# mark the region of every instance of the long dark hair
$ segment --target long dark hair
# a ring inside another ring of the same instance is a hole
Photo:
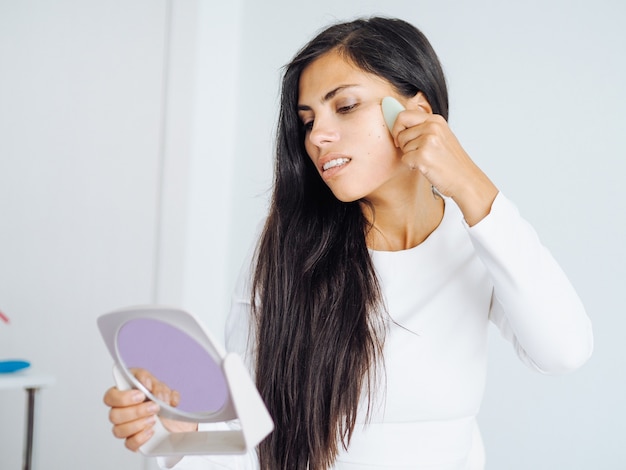
[[[385,332],[384,308],[376,275],[366,244],[366,233],[370,228],[361,208],[362,201],[345,203],[338,201],[320,177],[304,148],[304,130],[297,113],[299,79],[304,68],[323,54],[335,49],[363,70],[386,79],[404,96],[411,97],[421,90],[435,112],[447,118],[448,102],[445,81],[438,59],[426,38],[412,25],[398,19],[370,18],[334,25],[323,31],[303,48],[286,68],[283,79],[272,199],[269,214],[257,250],[251,300],[256,321],[256,380],[258,388],[275,422],[275,430],[259,447],[260,467],[265,470],[323,470],[333,465],[341,446],[347,448],[356,422],[362,397],[367,397],[365,413],[369,414],[372,395],[379,378],[377,372],[381,364]]]

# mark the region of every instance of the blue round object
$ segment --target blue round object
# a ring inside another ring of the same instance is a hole
[[[18,371],[29,367],[30,363],[26,361],[22,360],[0,360],[0,373],[10,373]]]

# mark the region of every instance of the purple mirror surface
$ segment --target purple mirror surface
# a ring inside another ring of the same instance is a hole
[[[166,322],[145,318],[138,318],[126,322],[120,329],[117,336],[117,346],[120,357],[126,368],[141,368],[148,371],[159,380],[180,393],[180,404],[175,408],[188,413],[200,413],[214,412],[222,408],[228,397],[227,385],[220,366],[199,343],[184,332]]]

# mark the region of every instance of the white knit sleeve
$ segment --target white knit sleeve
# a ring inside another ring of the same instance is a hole
[[[590,357],[593,347],[593,337],[591,323],[575,290],[558,264],[549,252],[541,243],[533,227],[521,217],[516,207],[500,193],[493,203],[490,214],[473,227],[466,227],[478,255],[485,265],[493,281],[494,289],[490,318],[499,328],[503,336],[512,342],[518,354],[523,361],[544,373],[557,374],[569,372],[581,366]]]

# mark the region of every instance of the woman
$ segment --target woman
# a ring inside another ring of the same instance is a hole
[[[397,19],[373,18],[331,26],[307,44],[287,67],[283,80],[274,187],[270,211],[249,270],[241,274],[227,328],[227,347],[245,356],[277,428],[250,458],[248,468],[277,469],[347,469],[368,468],[479,469],[484,467],[481,438],[475,422],[484,386],[488,321],[493,321],[513,344],[522,360],[544,373],[563,373],[581,366],[592,352],[592,332],[586,313],[568,280],[515,208],[468,156],[447,125],[448,99],[442,68],[427,39],[413,26]],[[149,438],[154,411],[131,400],[141,395],[110,389],[105,397],[117,437],[125,438],[128,448],[136,449]],[[404,107],[390,132],[386,127],[380,104],[385,96],[395,97]],[[244,462],[231,456],[218,461],[235,469]],[[212,468],[206,461],[196,468]]]

